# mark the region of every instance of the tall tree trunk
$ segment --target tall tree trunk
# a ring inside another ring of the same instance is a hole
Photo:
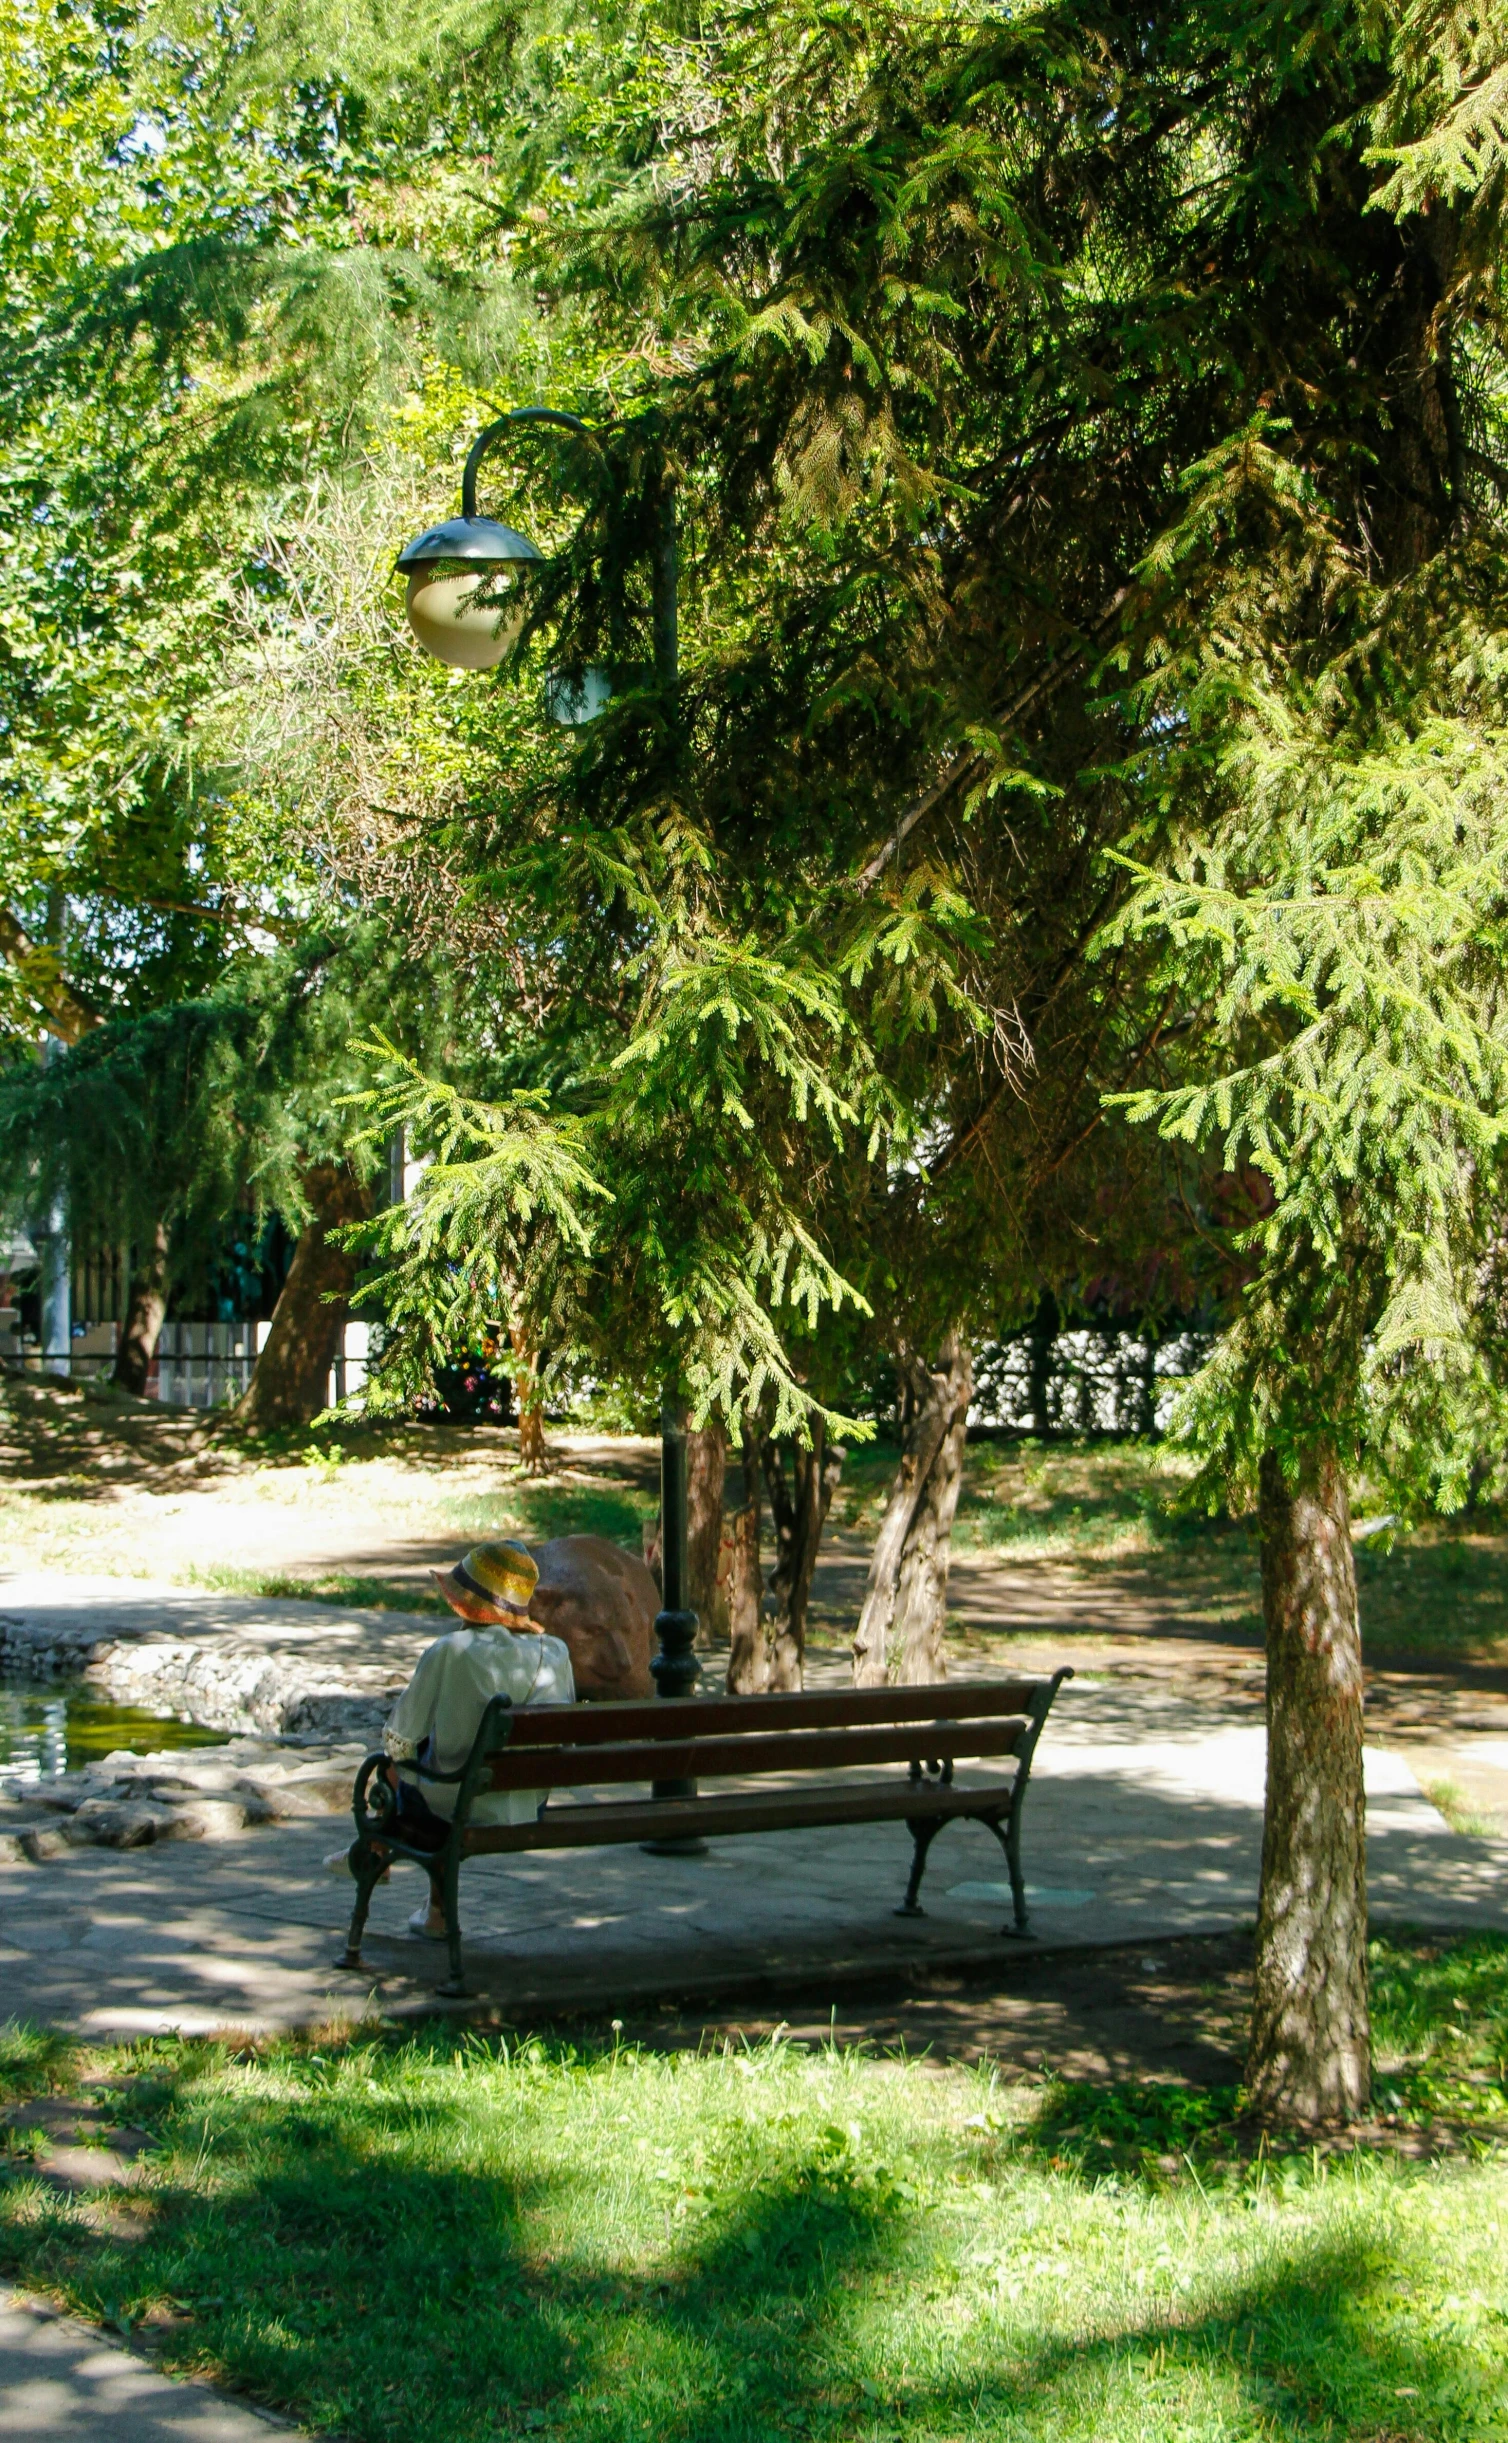
[[[798,1691],[803,1686],[807,1615],[820,1540],[847,1454],[843,1445],[827,1446],[822,1418],[812,1418],[810,1445],[791,1444],[791,1481],[787,1484],[782,1450],[773,1440],[763,1443],[762,1458],[775,1531],[777,1559],[770,1583],[776,1613],[770,1630],[767,1687],[773,1691]]]
[[[527,1473],[541,1473],[549,1466],[544,1426],[543,1396],[539,1378],[538,1353],[530,1348],[521,1328],[510,1324],[509,1334],[514,1360],[513,1384],[518,1426],[520,1466]]]
[[[714,1419],[703,1426],[687,1430],[688,1587],[687,1602],[699,1618],[698,1645],[721,1644],[729,1635],[728,1585],[719,1582],[723,1530],[726,1439],[722,1425]]]
[[[729,1694],[755,1694],[768,1685],[770,1661],[764,1613],[764,1590],[760,1564],[760,1457],[758,1432],[745,1420],[742,1437],[742,1463],[738,1505],[732,1513],[732,1562],[728,1595],[730,1648],[726,1685]]]
[[[952,1524],[958,1499],[973,1378],[972,1354],[953,1332],[946,1335],[935,1368],[910,1351],[902,1356],[902,1452],[876,1543],[852,1654],[856,1685],[885,1685],[894,1656],[898,1678],[913,1685],[945,1677],[944,1642]]]
[[[1267,1663],[1267,1785],[1248,2082],[1253,2111],[1262,2117],[1314,2122],[1353,2118],[1370,2100],[1370,2059],[1363,1772],[1363,1688],[1355,1571],[1346,1483],[1334,1450],[1323,1445],[1304,1453],[1293,1485],[1271,1451],[1260,1462],[1260,1514]]]
[[[276,1304],[268,1340],[258,1360],[250,1386],[237,1411],[238,1421],[256,1431],[279,1424],[309,1421],[326,1406],[328,1381],[357,1268],[356,1257],[330,1240],[328,1232],[365,1217],[371,1199],[344,1165],[322,1163],[311,1166],[301,1181],[311,1208],[310,1220],[298,1241],[290,1270]]]
[[[165,1314],[169,1237],[166,1222],[159,1219],[149,1246],[140,1254],[131,1275],[127,1304],[112,1374],[113,1382],[137,1397],[143,1397]]]

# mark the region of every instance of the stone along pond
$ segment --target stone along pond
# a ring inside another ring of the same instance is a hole
[[[130,1849],[165,1840],[228,1838],[260,1825],[347,1812],[355,1769],[365,1751],[363,1742],[235,1734],[111,1699],[87,1680],[9,1676],[0,1679],[0,1860],[41,1865],[82,1846]]]

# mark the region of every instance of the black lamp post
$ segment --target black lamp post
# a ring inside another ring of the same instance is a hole
[[[469,451],[462,476],[462,515],[430,529],[405,547],[396,565],[407,577],[406,611],[412,630],[426,651],[450,667],[476,670],[497,666],[513,648],[527,619],[530,571],[545,564],[539,550],[516,530],[476,514],[477,473],[487,449],[517,428],[532,425],[560,426],[596,444],[594,430],[573,413],[547,408],[524,408],[510,412],[482,430]],[[693,1695],[701,1676],[695,1653],[697,1614],[687,1606],[688,1564],[687,1412],[677,1384],[666,1385],[662,1405],[661,1508],[662,1607],[654,1622],[660,1650],[651,1667],[660,1696],[671,1698]],[[662,475],[652,559],[654,652],[657,675],[673,706],[678,682],[678,560],[674,489]],[[610,699],[610,685],[602,673],[588,669],[578,681],[552,678],[545,702],[553,717],[573,727],[598,716]],[[690,1795],[693,1782],[656,1783],[656,1796]],[[702,1848],[700,1841],[664,1844],[677,1852]]]

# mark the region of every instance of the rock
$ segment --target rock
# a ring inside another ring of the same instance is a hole
[[[158,1837],[215,1841],[234,1838],[245,1829],[248,1818],[247,1808],[233,1799],[200,1799],[171,1811],[168,1829]]]
[[[0,1834],[0,1863],[20,1863],[28,1857],[25,1845],[25,1835],[20,1833],[6,1832]]]
[[[99,1782],[89,1771],[74,1771],[32,1785],[27,1795],[33,1802],[53,1812],[70,1813],[86,1798],[98,1792]]]
[[[88,1799],[76,1810],[67,1827],[65,1839],[75,1845],[95,1844],[124,1849],[149,1845],[172,1826],[175,1811],[143,1800],[102,1798]]]
[[[656,1584],[641,1560],[601,1536],[581,1534],[555,1538],[533,1550],[541,1574],[530,1607],[531,1618],[545,1631],[562,1639],[570,1651],[578,1696],[596,1700],[644,1697],[654,1692],[649,1666],[653,1644],[653,1620],[660,1606]]]
[[[32,1862],[41,1863],[66,1855],[71,1844],[64,1831],[47,1828],[29,1830],[18,1837],[23,1854]]]
[[[400,1682],[376,1696],[316,1691],[298,1697],[285,1708],[281,1725],[286,1734],[312,1736],[322,1741],[361,1739],[364,1753],[380,1742],[383,1725],[404,1684]]]
[[[6,1580],[0,1614],[0,1666],[27,1677],[79,1676],[110,1700],[237,1734],[295,1735],[317,1746],[360,1740],[370,1747],[417,1653],[434,1633],[434,1621],[423,1615],[213,1595],[165,1586],[102,1579],[55,1582],[40,1578]]]
[[[344,1812],[350,1807],[355,1765],[348,1771],[318,1769],[305,1776],[274,1782],[259,1776],[247,1776],[235,1783],[236,1793],[263,1810],[262,1820],[301,1820]]]

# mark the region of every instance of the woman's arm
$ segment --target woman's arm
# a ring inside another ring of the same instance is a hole
[[[448,1640],[443,1637],[426,1649],[388,1719],[383,1735],[383,1748],[388,1757],[398,1762],[414,1760],[422,1743],[433,1731]]]

